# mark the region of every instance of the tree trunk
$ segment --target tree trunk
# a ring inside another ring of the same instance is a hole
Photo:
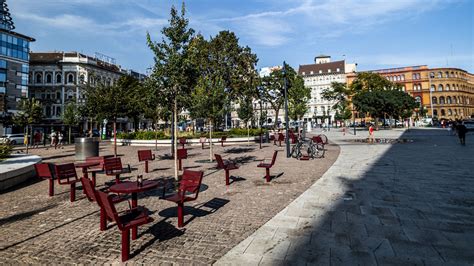
[[[210,162],[214,161],[213,160],[212,153],[213,155],[213,150],[212,146],[213,148],[212,139],[212,127],[213,123],[212,119],[210,119],[209,128],[209,138],[210,144],[209,142],[210,148]]]
[[[116,119],[114,119],[113,129],[114,133],[113,131],[114,137],[114,156],[117,157],[117,145],[116,130],[117,129],[116,126]]]
[[[71,144],[71,126],[69,126],[69,138],[68,143]]]
[[[171,135],[171,148],[170,146],[172,156],[174,156],[175,149],[174,148],[175,144],[174,137],[176,133],[175,128],[175,123],[177,123],[175,119],[175,113],[173,110],[172,114],[170,131]]]
[[[275,118],[274,125],[274,129],[277,129],[278,127],[278,120],[279,112],[279,108],[275,110]]]
[[[174,142],[174,153],[175,175],[175,179],[178,180],[178,169],[177,150],[177,144],[176,146],[177,140],[177,100],[175,96],[174,103],[174,112],[173,116],[174,120],[174,126],[173,124],[174,130],[174,138],[173,136]]]
[[[249,126],[249,122],[247,122],[247,126],[248,136],[248,147],[250,144],[250,139]]]

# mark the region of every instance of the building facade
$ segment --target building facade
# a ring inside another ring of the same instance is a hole
[[[93,87],[101,83],[108,85],[112,85],[122,76],[128,72],[122,70],[119,65],[76,52],[42,52],[40,53],[30,53],[29,89],[30,87],[29,97],[34,97],[42,102],[44,119],[42,125],[62,126],[61,115],[68,103],[75,100],[77,104],[84,104],[86,100],[84,94],[83,90],[87,83]],[[88,125],[85,121],[83,129],[88,131]],[[127,121],[119,121],[124,123]]]
[[[410,94],[426,111],[425,117],[434,118],[441,120],[445,120],[465,119],[474,115],[474,75],[464,70],[457,68],[430,68],[426,65],[412,66],[397,68],[374,70],[368,72],[378,73],[393,82],[401,84],[404,91]],[[348,85],[356,78],[356,74],[348,74]],[[419,108],[415,111],[419,112],[421,108]]]
[[[334,102],[326,100],[322,96],[323,91],[331,88],[331,84],[334,82],[346,83],[346,78],[347,74],[352,73],[356,71],[356,64],[346,64],[345,60],[331,62],[331,56],[321,55],[314,58],[316,63],[312,64],[299,66],[298,72],[303,78],[305,86],[311,88],[311,97],[308,106],[308,110],[304,117],[306,121],[310,121],[314,124],[318,124],[320,125],[334,122],[335,110],[331,108],[334,104]]]
[[[15,28],[5,0],[0,0],[0,50],[0,135],[11,133],[12,126],[9,122],[13,114],[17,112],[17,103],[24,97],[28,97],[28,83],[29,61],[29,52],[30,42],[36,41],[34,39],[25,35],[13,31]]]

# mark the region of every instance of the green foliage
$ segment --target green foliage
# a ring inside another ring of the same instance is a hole
[[[62,116],[63,123],[69,126],[77,126],[80,122],[80,114],[77,106],[75,102],[71,102],[67,104],[63,113]]]
[[[148,140],[161,139],[159,140],[166,139],[170,139],[170,136],[165,134],[163,131],[139,131],[135,132],[125,133],[126,132],[117,133],[117,138],[120,139],[129,139],[144,140]]]
[[[42,107],[39,101],[34,98],[29,99],[27,98],[22,98],[18,104],[18,108],[19,112],[14,115],[13,119],[13,123],[21,127],[25,127],[25,126],[40,122],[42,115]]]
[[[261,80],[261,84],[259,94],[261,95],[261,99],[270,104],[275,113],[275,117],[274,121],[278,121],[279,111],[284,105],[284,78],[286,75],[287,81],[288,99],[290,104],[289,108],[293,108],[293,116],[302,117],[306,111],[307,107],[306,106],[310,96],[311,88],[304,86],[304,82],[301,76],[298,75],[295,70],[285,63],[286,74],[282,69],[272,71],[269,76],[265,77]]]
[[[7,158],[11,153],[13,148],[12,146],[6,143],[2,144],[0,144],[0,161]]]
[[[117,139],[143,140],[152,140],[156,139],[163,140],[170,139],[171,136],[162,131],[136,131],[138,132],[123,133],[125,132],[117,133]],[[226,132],[213,132],[213,138],[219,138],[223,136],[234,137],[247,137],[247,129],[241,128],[234,128]],[[190,139],[190,138],[209,137],[209,133],[205,132],[193,134],[188,132],[180,132],[179,137],[184,137]],[[258,136],[262,132],[263,135],[268,130],[254,129],[249,129],[250,136]]]
[[[244,96],[240,99],[239,100],[239,108],[237,111],[238,116],[247,126],[248,124],[248,123],[253,117],[254,111],[253,106],[252,97],[248,96]]]

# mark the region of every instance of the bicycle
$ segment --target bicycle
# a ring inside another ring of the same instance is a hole
[[[325,149],[324,150],[324,145],[321,143],[314,142],[313,139],[307,139],[299,138],[297,143],[292,147],[292,152],[291,150],[290,156],[297,159],[301,159],[303,156],[303,152],[305,152],[309,158],[313,159],[316,158],[320,158],[324,157]]]

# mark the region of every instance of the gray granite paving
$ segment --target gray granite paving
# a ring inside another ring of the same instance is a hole
[[[474,154],[473,133],[467,136],[467,145],[461,147],[456,136],[449,136],[445,129],[413,129],[409,131],[395,129],[376,131],[376,138],[406,138],[414,142],[391,144],[369,144],[349,141],[366,137],[368,132],[358,132],[357,136],[347,134],[343,136],[339,130],[324,133],[341,147],[341,153],[334,165],[312,186],[253,234],[236,246],[218,261],[217,265],[422,265],[474,265]]]

